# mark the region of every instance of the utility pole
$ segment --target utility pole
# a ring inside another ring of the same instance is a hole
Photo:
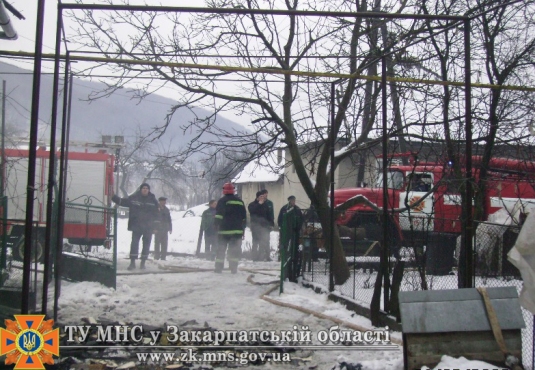
[[[0,197],[2,213],[0,216],[2,219],[2,223],[1,227],[2,231],[2,236],[1,241],[2,243],[0,247],[0,283],[2,278],[2,270],[7,268],[7,252],[6,243],[7,223],[5,215],[7,215],[7,211],[5,208],[8,202],[4,203],[4,193],[5,161],[6,157],[4,153],[5,153],[5,119],[6,97],[6,81],[3,79],[2,101],[1,134],[1,152],[0,183]]]

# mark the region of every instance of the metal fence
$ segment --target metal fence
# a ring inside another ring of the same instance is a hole
[[[115,288],[117,256],[116,239],[117,220],[115,208],[68,203],[65,208],[65,219],[62,242],[58,244],[55,239],[57,227],[56,223],[57,217],[53,216],[51,242],[50,274],[48,282],[57,267],[63,279],[75,281],[96,281]],[[0,227],[2,234],[2,243],[0,249],[0,316],[16,313],[21,307],[23,279],[24,233],[24,220],[14,220],[6,218],[5,201],[0,204],[4,204]],[[37,312],[42,298],[43,287],[45,230],[45,225],[35,222],[32,228],[32,254],[30,270],[31,278],[29,292],[30,311]],[[62,245],[63,250],[59,260],[61,265],[55,266],[57,245]]]
[[[117,210],[113,208],[71,203],[66,203],[65,209],[63,253],[61,259],[61,277],[67,280],[78,281],[96,281],[110,287],[116,288],[117,250],[117,232]]]
[[[397,235],[388,235],[386,240],[389,250],[389,272],[391,286],[397,284],[402,291],[459,289],[459,276],[458,258],[460,250],[460,235],[453,233],[433,233],[424,229],[404,231],[403,243]],[[385,242],[381,225],[378,224],[366,231],[359,224],[351,228],[339,228],[341,239],[347,262],[350,268],[350,278],[342,285],[335,285],[336,292],[351,299],[365,308],[370,308],[376,279],[380,268],[380,254],[381,244]],[[515,243],[520,227],[500,225],[483,222],[475,222],[476,232],[474,239],[474,287],[492,287],[515,286],[519,294],[523,283],[519,272],[507,259],[507,254]],[[300,239],[303,251],[302,255],[303,261],[302,275],[304,280],[328,288],[329,284],[329,256],[324,247],[323,235],[320,223],[313,221],[306,221],[306,216]],[[534,321],[531,313],[522,308],[523,315],[526,326],[522,331],[523,353],[523,363],[526,369],[534,369]],[[451,223],[451,220],[431,220],[430,226],[439,222]],[[385,306],[381,293],[381,308]],[[401,219],[400,223],[410,221]]]
[[[16,312],[20,309],[22,301],[24,243],[25,243],[24,237],[15,237],[11,234],[13,230],[17,233],[24,229],[24,225],[17,223],[14,225],[12,220],[3,217],[0,221],[0,228],[2,231],[2,244],[0,248],[0,306],[0,317]],[[32,251],[30,269],[30,283],[28,295],[28,301],[31,310],[36,311],[38,299],[42,289],[42,282],[44,250],[43,240],[38,231],[38,226],[36,222],[33,228],[34,232],[32,236]]]

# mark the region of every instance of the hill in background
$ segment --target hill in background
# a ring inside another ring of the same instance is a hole
[[[157,95],[152,95],[141,101],[134,100],[126,92],[122,93],[118,92],[109,97],[87,102],[88,95],[93,91],[102,91],[106,84],[74,78],[72,97],[70,141],[101,142],[101,135],[123,135],[128,140],[133,140],[140,129],[144,133],[150,132],[152,128],[163,125],[170,108],[178,99]],[[8,126],[15,127],[28,134],[31,114],[32,86],[33,75],[31,70],[24,69],[5,63],[0,62],[0,78],[6,81],[6,121]],[[160,140],[162,145],[173,150],[180,149],[198,133],[190,131],[186,132],[180,127],[196,116],[204,117],[212,113],[207,110],[200,108],[194,108],[193,112],[182,107],[174,115],[165,135]],[[51,119],[53,75],[46,72],[41,79],[39,123],[40,135],[39,140],[48,141],[48,129]],[[228,131],[245,131],[243,126],[219,115],[216,122],[218,126]],[[60,91],[58,110],[58,125],[61,125],[63,93]],[[60,90],[63,84],[60,80]]]

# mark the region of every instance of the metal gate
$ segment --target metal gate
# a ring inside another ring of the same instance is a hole
[[[62,278],[71,281],[95,281],[112,288],[116,288],[117,248],[117,212],[116,208],[96,206],[85,204],[66,203],[65,210],[63,253],[61,257],[60,274]]]

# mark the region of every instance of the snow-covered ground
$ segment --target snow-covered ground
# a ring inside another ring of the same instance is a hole
[[[318,333],[329,330],[336,325],[335,320],[341,320],[352,325],[374,330],[369,320],[346,309],[342,304],[329,301],[326,294],[318,294],[300,284],[285,282],[282,295],[277,288],[269,294],[269,298],[278,302],[304,308],[300,310],[269,302],[261,297],[279,281],[280,262],[252,262],[246,259],[241,259],[238,273],[233,276],[227,268],[221,275],[213,272],[213,262],[195,256],[202,207],[193,211],[194,216],[182,217],[185,212],[172,212],[173,232],[169,237],[169,252],[181,254],[167,257],[167,261],[147,261],[147,270],[127,271],[130,239],[126,219],[118,219],[118,273],[116,290],[91,282],[74,283],[62,282],[58,321],[63,325],[71,324],[80,325],[81,319],[91,317],[101,322],[115,321],[161,327],[168,325],[186,326],[192,323],[201,327],[208,327],[223,331],[238,330],[272,330],[277,332],[308,327],[311,333],[312,345],[322,345],[318,340]],[[267,362],[262,365],[239,366],[246,369],[360,369],[403,369],[403,348],[372,349],[353,346],[339,349],[310,349],[293,354],[299,358],[290,364]],[[478,362],[444,357],[442,362],[435,368],[473,369],[494,366]],[[247,231],[242,249],[247,250],[251,242],[251,234]],[[401,333],[390,332],[394,341],[401,341]],[[278,237],[274,231],[271,236],[273,250]],[[332,319],[315,317],[311,311],[317,312]]]

